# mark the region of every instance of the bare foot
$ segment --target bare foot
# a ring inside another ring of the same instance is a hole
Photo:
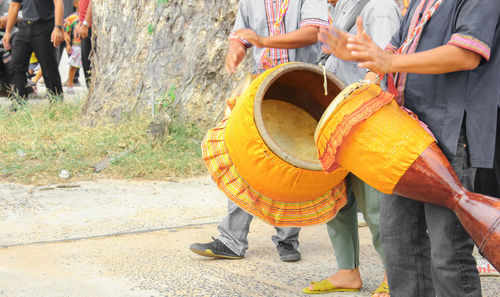
[[[358,289],[362,287],[362,281],[358,267],[354,269],[346,270],[340,270],[336,273],[327,278],[334,286],[338,288],[353,289]],[[314,289],[312,285],[309,285],[309,291]]]

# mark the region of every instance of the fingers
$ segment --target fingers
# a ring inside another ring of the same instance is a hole
[[[356,20],[356,23],[358,35],[360,35],[365,32],[362,18],[361,16],[358,16]]]

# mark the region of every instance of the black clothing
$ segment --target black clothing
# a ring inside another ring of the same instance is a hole
[[[92,48],[92,44],[91,40],[92,36],[92,30],[93,29],[89,28],[89,33],[87,38],[81,40],[82,58],[82,64],[84,72],[85,79],[87,87],[91,86],[90,85],[91,75],[91,68],[90,55]]]
[[[500,110],[499,108],[497,119],[497,130],[494,161],[493,169],[482,168],[478,168],[476,172],[475,182],[475,186],[474,190],[475,192],[487,195],[494,197],[500,198]]]
[[[45,21],[49,20],[54,19],[55,15],[54,12],[55,8],[53,0],[12,0],[12,2],[22,3],[23,21]]]
[[[471,157],[471,167],[492,168],[495,147],[493,135],[496,135],[496,110],[498,105],[500,73],[500,1],[496,0],[454,0],[452,1],[443,1],[432,17],[426,24],[419,39],[415,38],[410,49],[420,52],[448,44],[476,52],[483,57],[480,66],[471,71],[460,71],[433,75],[408,73],[405,81],[398,84],[399,94],[404,94],[405,106],[417,114],[420,120],[426,123],[437,139],[440,147],[449,160],[455,156],[462,121],[466,115],[466,131]],[[394,36],[391,43],[393,49],[398,49],[411,33],[410,27],[423,11],[422,6],[430,8],[435,1],[413,0],[401,28]],[[404,77],[405,73],[400,73],[400,78]]]
[[[47,92],[57,95],[62,95],[63,91],[54,48],[51,42],[51,36],[54,26],[54,20],[47,21],[30,24],[22,21],[19,25],[19,31],[12,45],[11,75],[11,79],[14,85],[14,92],[24,98],[28,95],[26,71],[30,58],[32,52],[34,51],[41,67],[44,80],[47,88]]]

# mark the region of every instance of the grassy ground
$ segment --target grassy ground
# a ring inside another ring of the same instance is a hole
[[[135,116],[131,119],[120,124],[100,126],[89,128],[80,126],[79,115],[82,103],[66,103],[29,105],[14,113],[8,112],[7,107],[0,107],[0,180],[6,180],[15,182],[41,184],[63,182],[58,176],[62,169],[69,171],[72,179],[85,180],[96,178],[133,178],[157,180],[164,180],[174,177],[190,177],[206,173],[201,157],[200,142],[204,134],[194,126],[173,122],[170,127],[170,134],[160,143],[152,143],[152,139],[146,132],[151,119],[146,116]],[[132,147],[136,149],[132,153],[113,161],[108,167],[99,173],[94,173],[92,166],[103,159],[115,156]]]

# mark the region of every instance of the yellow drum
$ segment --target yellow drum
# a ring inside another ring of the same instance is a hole
[[[342,83],[331,74],[324,75],[322,68],[304,63],[289,63],[269,70],[257,77],[245,91],[239,96],[231,113],[215,128],[208,132],[202,145],[204,159],[212,177],[227,196],[244,209],[276,226],[301,226],[315,224],[330,220],[346,202],[346,192],[344,179],[348,172],[342,168],[328,172],[324,171],[318,159],[314,135],[317,123],[329,104],[343,88]],[[329,95],[324,94],[325,86]]]
[[[380,87],[374,84],[368,84],[356,83],[343,90],[331,104],[321,119],[316,130],[315,134],[319,155],[324,168],[328,171],[346,168],[368,184],[382,192],[392,194],[395,187],[406,171],[430,144],[436,140],[411,116],[400,108],[390,93],[383,92]]]

